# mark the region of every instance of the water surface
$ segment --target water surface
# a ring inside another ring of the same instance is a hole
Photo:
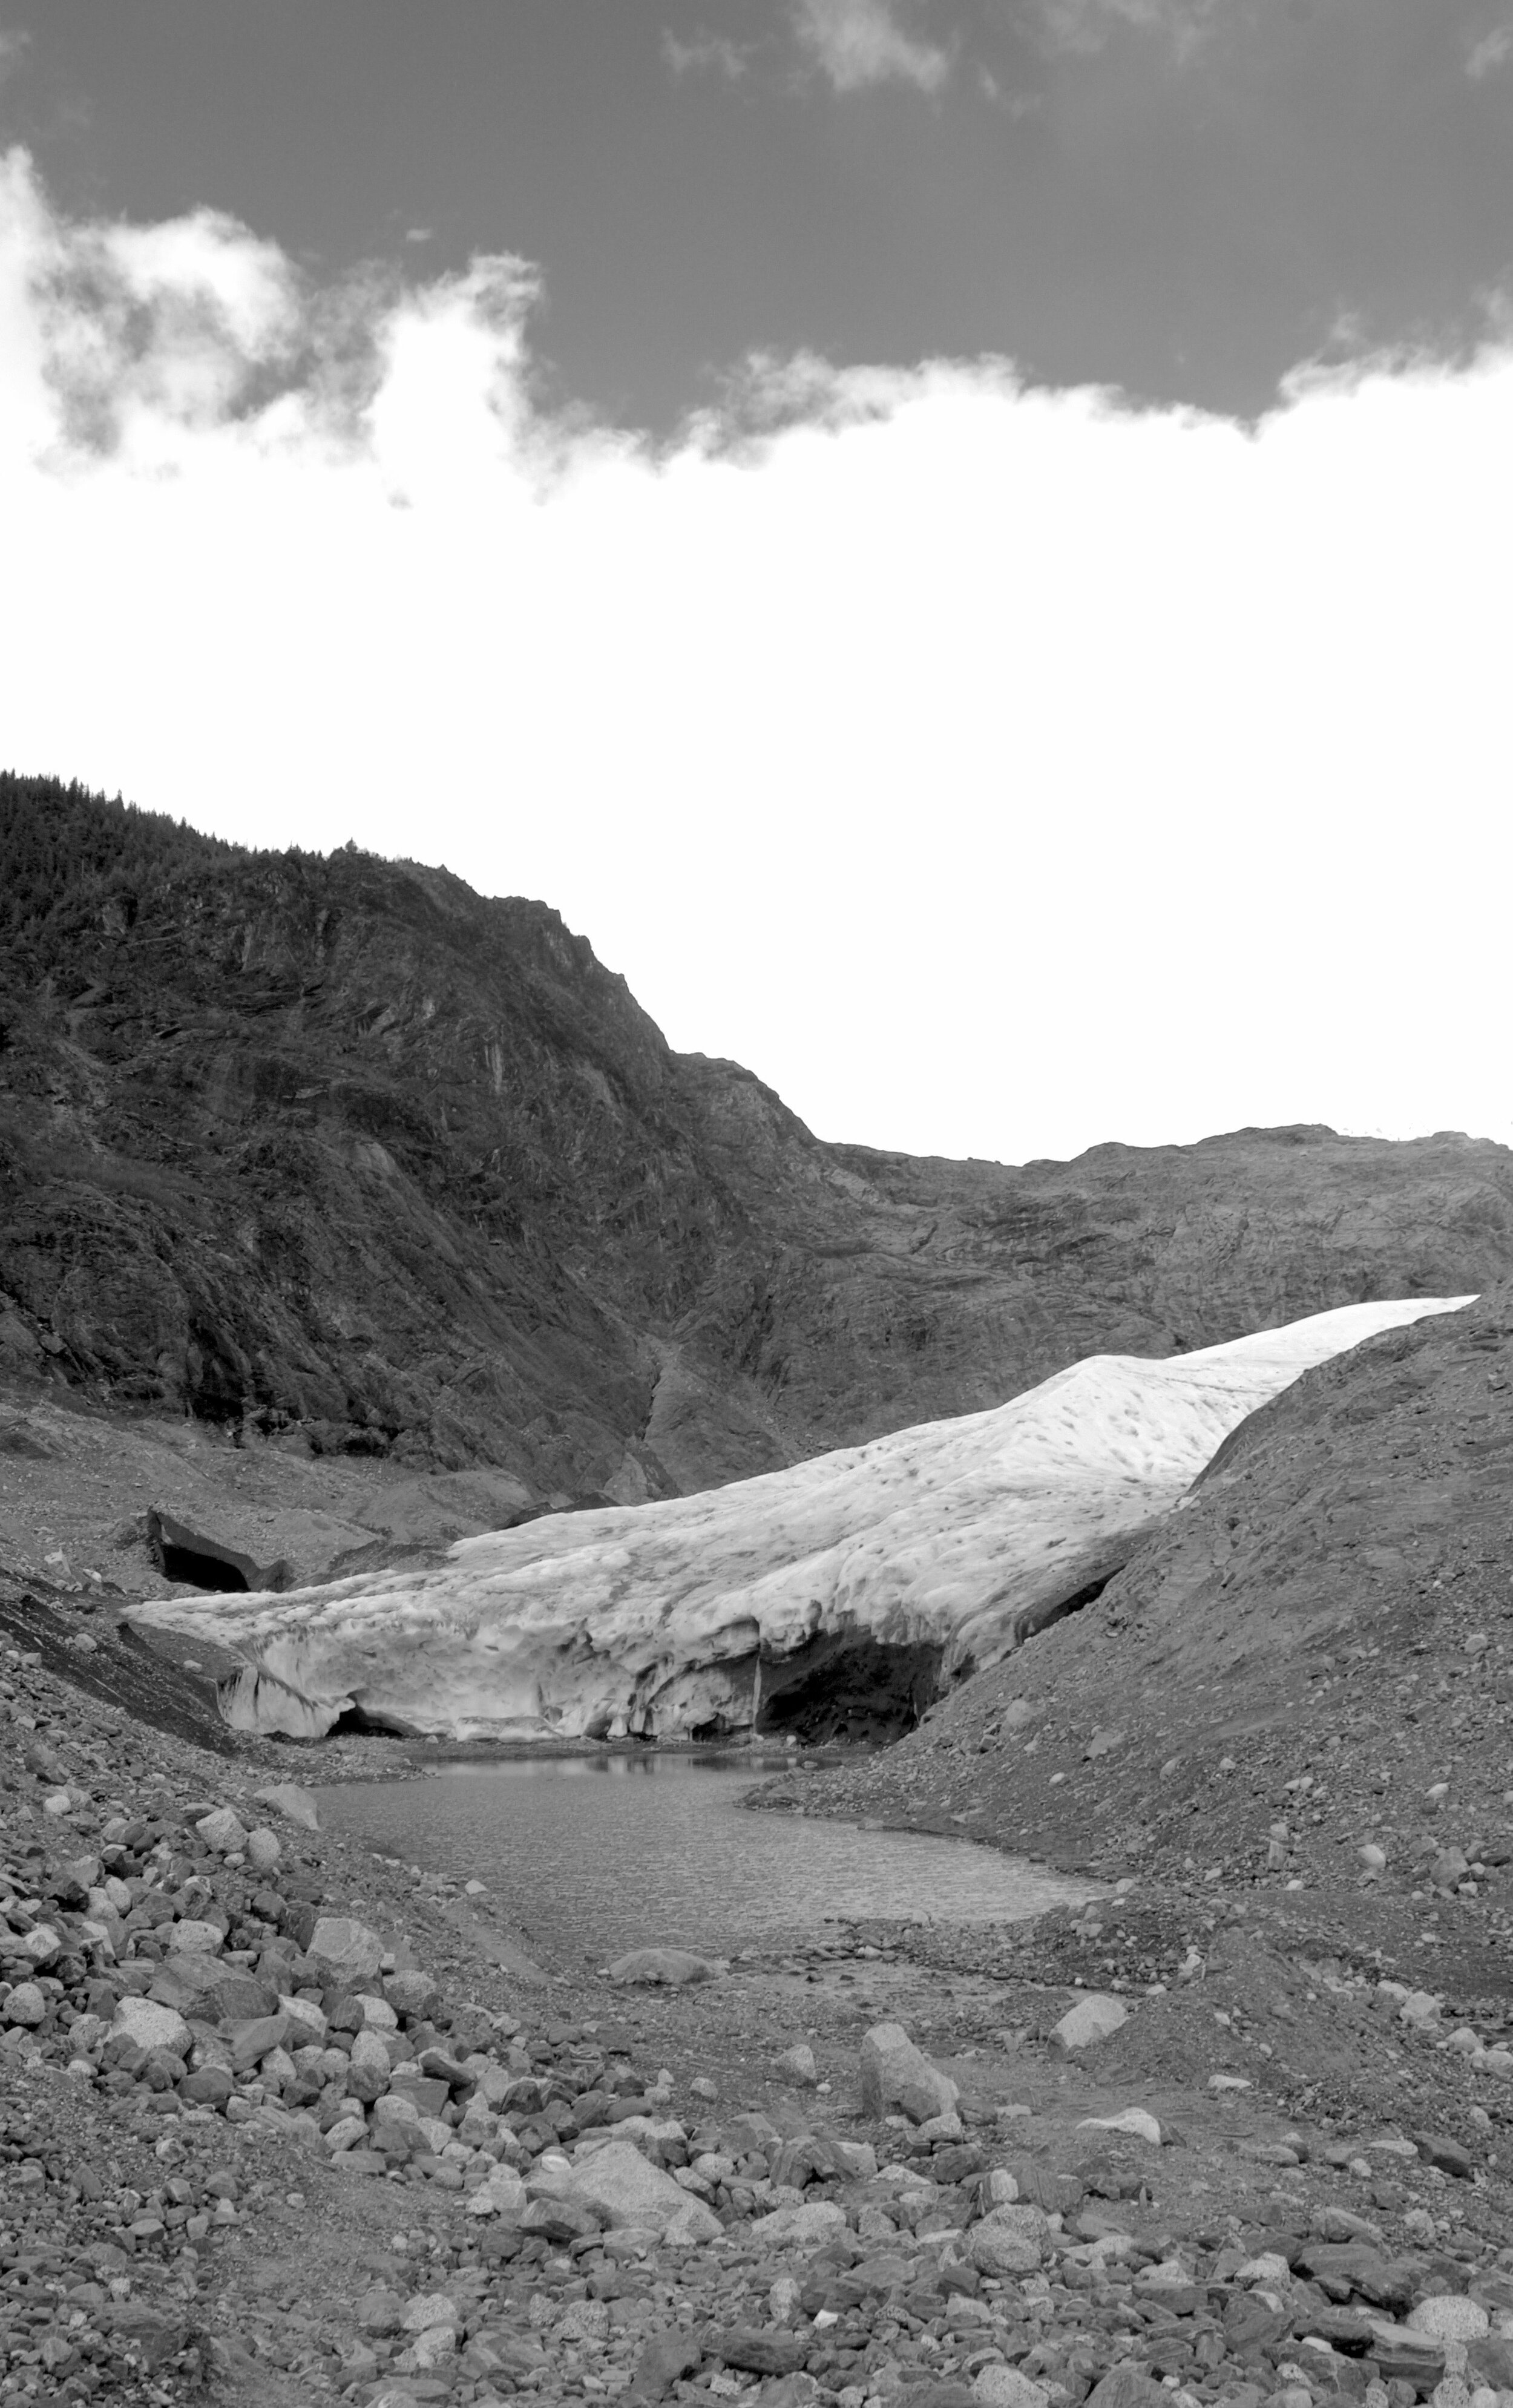
[[[1022,1919],[1058,1902],[1085,1899],[1092,1890],[969,1842],[742,1809],[740,1801],[762,1775],[748,1762],[628,1753],[592,1758],[536,1758],[444,1766],[425,1780],[333,1787],[321,1792],[323,1820],[424,1870],[486,1883],[493,1902],[543,1948],[599,1962],[636,1944],[674,1944],[722,1956],[787,1932],[817,1929],[828,1917],[898,1917],[973,1923]]]

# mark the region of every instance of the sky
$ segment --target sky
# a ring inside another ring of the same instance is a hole
[[[131,0],[0,1],[0,764],[82,780],[247,842],[361,845],[448,865],[484,892],[540,895],[624,975],[675,1045],[745,1061],[826,1138],[1010,1161],[1275,1122],[1513,1138],[1505,1056],[1513,251],[1513,0]]]

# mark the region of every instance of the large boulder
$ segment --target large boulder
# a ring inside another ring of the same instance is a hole
[[[198,2021],[223,2025],[236,2023],[275,2012],[278,1992],[239,1966],[228,1963],[217,1956],[188,1951],[173,1952],[154,1971],[149,1994],[155,2000]]]
[[[324,1915],[316,1920],[305,1952],[330,1972],[334,1986],[342,1986],[378,1975],[387,1946],[379,1933],[353,1918]]]
[[[184,2016],[173,2008],[148,1998],[122,1997],[116,2008],[110,2029],[111,2039],[124,2039],[151,2054],[161,2051],[176,2057],[187,2057],[194,2040]]]
[[[1050,2229],[1045,2213],[1032,2205],[1016,2203],[997,2206],[971,2230],[970,2243],[972,2261],[981,2273],[999,2278],[1035,2272],[1044,2262]]]
[[[603,2222],[612,2228],[637,2226],[654,2229],[662,2235],[689,2205],[701,2206],[663,2170],[653,2165],[632,2143],[610,2141],[567,2167],[565,2183],[541,2184],[540,2172],[532,2176],[529,2187],[536,2192],[576,2199],[595,2209]],[[712,2211],[704,2209],[700,2238],[717,2238],[723,2229]]]
[[[862,2112],[879,2120],[898,2107],[917,2125],[953,2111],[959,2095],[957,2085],[929,2062],[900,2024],[885,2023],[874,2027],[864,2036],[860,2055]]]
[[[389,2056],[382,2038],[376,2031],[366,2029],[354,2037],[346,2079],[347,2091],[355,2099],[369,2104],[388,2089],[391,2071]]]
[[[647,1947],[630,1952],[612,1962],[608,1969],[609,1978],[616,1984],[675,1986],[709,1981],[721,1970],[719,1963],[687,1951],[673,1948]]]
[[[1050,2039],[1065,2054],[1074,2054],[1100,2043],[1113,2035],[1128,2019],[1129,2010],[1119,1999],[1107,1994],[1093,1993],[1079,2000],[1054,2027]]]
[[[315,1831],[321,1828],[316,1801],[307,1789],[294,1783],[274,1784],[254,1793],[255,1801],[306,1829]]]

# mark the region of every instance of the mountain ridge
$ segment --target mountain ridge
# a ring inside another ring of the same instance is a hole
[[[0,1369],[22,1384],[50,1379],[129,1412],[181,1412],[298,1450],[377,1455],[423,1467],[499,1466],[543,1501],[636,1501],[715,1485],[924,1420],[996,1406],[1088,1354],[1183,1352],[1355,1300],[1473,1291],[1513,1272],[1513,1154],[1488,1140],[1443,1136],[1397,1143],[1307,1128],[1235,1132],[1184,1148],[1101,1145],[1068,1164],[955,1162],[819,1140],[756,1074],[713,1057],[674,1054],[626,985],[545,903],[479,896],[452,872],[368,855],[250,853],[46,780],[0,778],[0,881],[8,897],[0,980]]]

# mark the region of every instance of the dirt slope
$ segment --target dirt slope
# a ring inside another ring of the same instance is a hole
[[[1182,1507],[1158,1526],[1100,1598],[933,1710],[919,1731],[861,1770],[815,1777],[803,1790],[811,1807],[928,1823],[948,1821],[1068,1865],[1212,1875],[1217,1890],[1355,1885],[1362,1844],[1379,1846],[1387,1864],[1372,1893],[1420,1910],[1432,1951],[1441,1915],[1465,1923],[1505,1988],[1513,1842],[1513,1506],[1507,1479],[1513,1433],[1513,1292],[1502,1287],[1464,1312],[1389,1332],[1310,1372],[1236,1431]]]

